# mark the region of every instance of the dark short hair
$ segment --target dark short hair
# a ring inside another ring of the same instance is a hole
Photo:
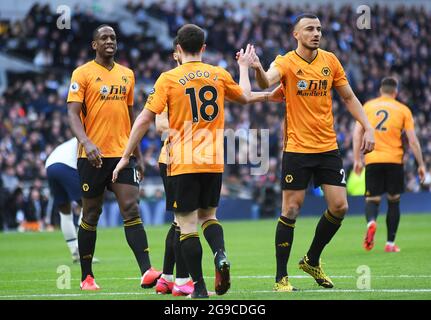
[[[298,15],[295,19],[293,23],[293,28],[297,27],[296,26],[302,19],[307,18],[313,19],[317,19],[319,18],[315,15],[310,13],[305,13]]]
[[[99,34],[100,30],[101,29],[105,27],[108,27],[114,30],[115,29],[111,26],[107,24],[101,24],[103,25],[99,25],[93,32],[93,40],[96,40]]]
[[[380,89],[381,87],[382,92],[387,93],[394,93],[397,89],[398,85],[398,81],[393,77],[386,77],[382,79]]]
[[[185,52],[192,54],[198,53],[204,44],[205,42],[205,34],[203,30],[199,26],[192,24],[186,24],[178,30],[176,40],[177,38],[178,43]]]

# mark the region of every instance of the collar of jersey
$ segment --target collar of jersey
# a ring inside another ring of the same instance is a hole
[[[194,60],[196,61],[190,61],[180,64],[182,65],[192,63],[202,63],[202,61]]]
[[[115,60],[113,63],[113,66],[110,70],[104,66],[95,61],[95,59],[93,59],[93,62],[98,66],[99,66],[105,70],[109,72],[111,72],[116,66]]]
[[[317,53],[313,60],[309,62],[309,61],[306,60],[297,53],[295,49],[294,52],[298,58],[299,57],[302,60],[308,64],[312,64],[317,58],[319,54],[319,49],[317,49]]]

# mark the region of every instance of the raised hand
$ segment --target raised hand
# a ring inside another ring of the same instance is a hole
[[[251,65],[251,68],[256,69],[260,68],[261,66],[260,60],[255,51],[254,49],[253,57],[253,61]]]
[[[261,65],[260,60],[255,51],[255,49],[253,45],[251,45],[252,49],[253,49],[252,54],[252,63],[250,65],[251,68],[256,69],[260,68]],[[238,60],[240,56],[241,51],[238,51],[236,54],[236,59]]]
[[[253,45],[247,44],[246,50],[244,51],[243,47],[237,54],[237,61],[240,66],[244,66],[249,67],[251,66],[254,60],[255,51]]]

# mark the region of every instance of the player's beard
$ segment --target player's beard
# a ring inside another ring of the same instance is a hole
[[[309,45],[305,43],[303,43],[303,46],[307,49],[313,51],[313,50],[317,50],[319,48],[320,44],[320,42],[316,45]]]

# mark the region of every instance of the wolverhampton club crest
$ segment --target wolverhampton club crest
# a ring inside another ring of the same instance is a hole
[[[327,76],[329,76],[331,73],[331,71],[329,67],[323,67],[321,73],[322,71],[322,75]]]
[[[289,174],[287,175],[286,175],[285,179],[286,183],[290,183],[288,184],[292,183],[293,180],[293,176]]]
[[[83,191],[86,192],[89,190],[89,185],[86,183],[85,182],[82,186]]]

